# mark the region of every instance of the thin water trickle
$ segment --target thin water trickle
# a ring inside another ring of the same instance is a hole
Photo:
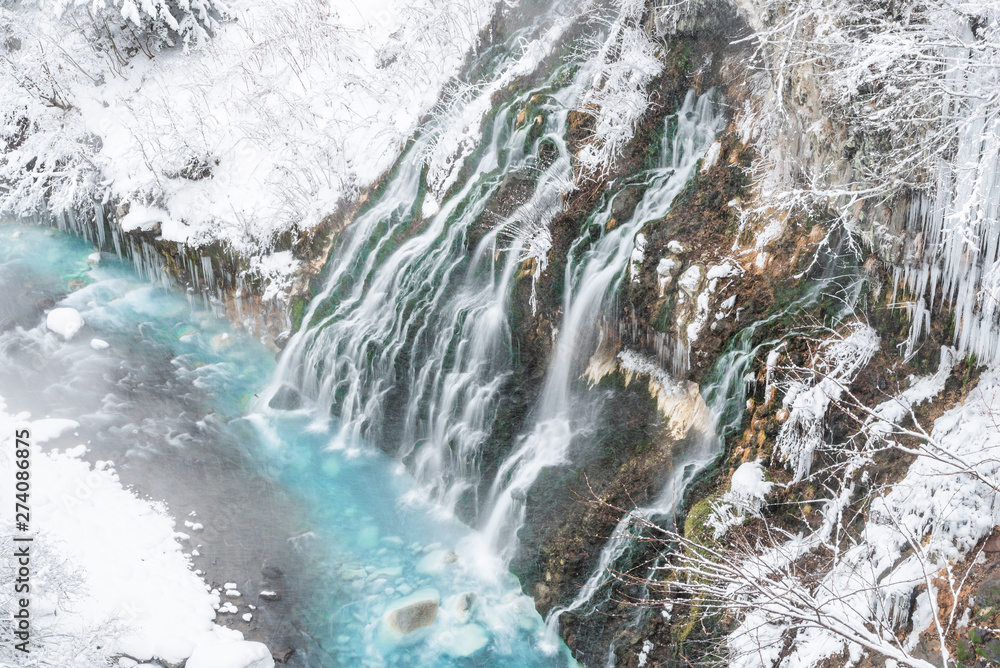
[[[703,429],[694,435],[695,445],[683,453],[674,463],[675,472],[654,502],[624,515],[619,521],[601,552],[596,566],[576,597],[568,605],[554,608],[547,614],[542,649],[555,652],[559,645],[560,617],[566,613],[576,613],[585,616],[595,610],[605,599],[595,599],[615,579],[614,568],[634,544],[634,539],[643,531],[637,520],[669,523],[682,502],[688,486],[723,454],[727,438],[739,428],[742,421],[749,388],[746,382],[747,373],[760,353],[784,345],[780,340],[766,339],[754,343],[758,330],[766,331],[773,323],[810,307],[822,296],[834,292],[843,296],[843,308],[834,318],[850,317],[861,286],[853,272],[839,273],[838,254],[823,260],[829,267],[804,293],[779,312],[749,325],[736,334],[728,351],[719,358],[701,394],[708,409],[708,420]]]
[[[674,199],[685,186],[701,158],[722,128],[723,118],[716,110],[712,90],[699,97],[691,91],[676,116],[677,132],[660,153],[666,157],[663,164],[646,175],[646,190],[630,219],[602,236],[593,247],[571,253],[567,263],[562,317],[558,338],[531,427],[497,473],[490,493],[489,514],[482,531],[486,544],[508,564],[517,551],[517,533],[524,522],[524,497],[543,469],[568,462],[575,431],[582,425],[573,423],[573,383],[582,373],[582,365],[594,350],[593,339],[607,299],[618,289],[634,245],[635,237],[645,224],[665,216]],[[604,231],[611,214],[610,202],[594,221]]]

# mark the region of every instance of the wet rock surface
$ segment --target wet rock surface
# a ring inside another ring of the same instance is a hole
[[[433,600],[425,600],[410,604],[392,611],[387,615],[387,621],[391,628],[400,634],[408,634],[433,624],[438,614],[438,602]]]

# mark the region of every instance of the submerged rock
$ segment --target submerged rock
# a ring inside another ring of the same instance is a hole
[[[417,601],[391,611],[387,614],[386,621],[391,629],[402,634],[408,634],[433,624],[437,616],[439,603],[435,600],[429,599]]]
[[[274,580],[280,579],[283,577],[283,573],[281,569],[265,561],[261,567],[261,574],[265,579]]]
[[[446,606],[454,616],[457,621],[465,623],[470,618],[473,605],[476,599],[476,592],[467,592],[449,597],[445,602]]]
[[[295,410],[301,407],[302,403],[301,394],[293,387],[289,385],[282,385],[275,393],[268,403],[269,407],[276,410]]]

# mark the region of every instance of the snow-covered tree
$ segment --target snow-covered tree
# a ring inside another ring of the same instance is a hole
[[[123,64],[140,52],[151,58],[162,49],[178,46],[185,48],[205,42],[217,30],[220,21],[228,16],[229,9],[222,0],[35,0],[43,10],[73,24],[91,36],[93,43]]]

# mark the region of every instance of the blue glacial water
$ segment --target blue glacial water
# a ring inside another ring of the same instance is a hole
[[[10,410],[77,420],[81,428],[54,447],[88,443],[88,460],[113,460],[124,482],[143,495],[165,502],[179,525],[193,513],[206,529],[192,536],[193,562],[211,584],[233,579],[244,592],[238,612],[258,606],[253,624],[220,613],[249,637],[296,648],[290,666],[572,666],[565,648],[547,655],[538,648],[545,628],[531,601],[472,530],[453,519],[449,512],[425,499],[401,464],[360,441],[334,451],[326,447],[340,431],[332,419],[308,409],[275,411],[262,407],[258,396],[274,373],[274,353],[246,333],[234,331],[204,299],[143,280],[128,266],[105,254],[97,266],[87,262],[94,249],[83,241],[46,228],[3,223],[0,228],[0,388]],[[387,613],[400,606],[428,598],[440,604],[434,624],[405,636],[386,624]],[[45,329],[45,310],[69,305],[82,313],[87,326],[68,342]],[[264,589],[279,589],[281,601],[262,601],[256,594]],[[96,351],[90,343],[96,337],[111,345]]]

